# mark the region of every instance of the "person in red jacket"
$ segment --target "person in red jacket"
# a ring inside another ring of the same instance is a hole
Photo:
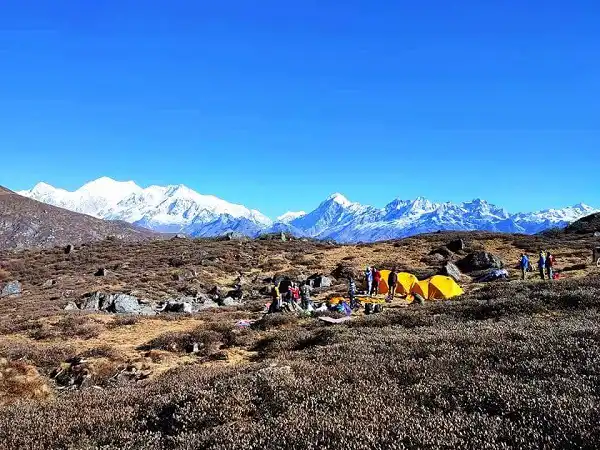
[[[381,274],[379,270],[374,267],[372,268],[373,274],[373,279],[372,290],[371,295],[378,295],[379,291],[379,286],[381,279]]]
[[[550,252],[546,252],[546,256],[545,265],[547,275],[549,280],[552,280],[554,271],[553,272],[554,262],[555,262],[554,257]]]

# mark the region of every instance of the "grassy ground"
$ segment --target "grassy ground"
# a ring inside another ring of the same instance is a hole
[[[22,279],[26,292],[20,299],[0,300],[0,405],[0,448],[374,448],[597,448],[600,386],[599,274],[591,267],[569,272],[558,282],[516,281],[467,286],[467,294],[459,300],[408,307],[399,301],[377,316],[358,315],[343,325],[330,326],[313,319],[284,314],[270,316],[254,329],[234,327],[238,319],[258,319],[265,300],[256,294],[244,307],[213,310],[192,316],[168,315],[152,319],[61,312],[68,299],[96,289],[137,291],[154,299],[195,289],[203,292],[214,284],[226,287],[242,272],[248,292],[259,289],[265,277],[284,271],[331,273],[340,262],[358,270],[369,264],[432,270],[424,260],[428,252],[454,236],[433,235],[396,242],[361,246],[332,246],[303,242],[210,242],[180,240],[129,245],[108,241],[79,249],[69,256],[59,250],[35,251],[1,255],[7,279]],[[591,243],[577,238],[555,240],[535,237],[468,234],[469,246],[493,251],[514,266],[521,251],[553,250],[561,267],[589,263]],[[88,359],[94,387],[58,392],[48,376],[60,363],[77,354]],[[132,366],[151,375],[142,381],[113,382],[114,373]],[[108,278],[92,276],[97,267],[110,267]],[[184,351],[191,342],[202,344],[195,356]],[[172,273],[196,273],[176,282]],[[50,277],[58,282],[47,289],[41,286]]]

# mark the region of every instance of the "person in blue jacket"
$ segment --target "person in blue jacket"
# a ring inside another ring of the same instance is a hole
[[[538,265],[539,272],[542,280],[545,280],[545,271],[546,261],[546,257],[545,252],[541,251],[539,256]]]
[[[521,256],[520,266],[522,274],[522,280],[526,280],[526,275],[529,265],[529,259],[525,253],[522,253]]]

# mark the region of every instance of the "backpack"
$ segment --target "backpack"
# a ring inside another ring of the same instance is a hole
[[[373,306],[375,306],[371,303],[366,303],[365,306],[365,314],[370,315],[368,314],[372,314],[374,309]]]

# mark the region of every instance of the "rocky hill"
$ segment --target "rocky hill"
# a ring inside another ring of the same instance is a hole
[[[131,225],[121,221],[106,221],[39,202],[22,196],[0,186],[0,249],[17,249],[31,247],[51,247],[59,245],[75,244],[103,239],[112,236],[118,239],[133,240],[137,241],[150,238],[157,235],[151,231]]]
[[[593,233],[600,232],[600,213],[596,213],[587,216],[580,219],[568,226],[565,230],[568,233],[585,234],[589,234]]]

